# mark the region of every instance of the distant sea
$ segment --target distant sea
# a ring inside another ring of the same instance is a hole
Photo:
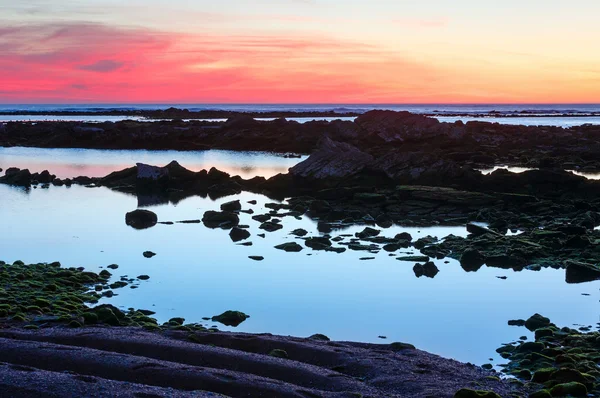
[[[383,110],[406,111],[434,116],[443,121],[452,122],[458,120],[467,121],[481,120],[506,124],[540,125],[568,127],[589,124],[600,125],[600,104],[425,104],[263,104],[0,104],[0,112],[13,112],[17,115],[0,116],[0,121],[17,120],[72,120],[77,118],[66,117],[50,118],[38,117],[19,117],[18,112],[50,112],[69,111],[96,112],[116,110],[126,111],[147,110],[159,110],[173,107],[192,111],[215,110],[246,112],[276,112],[280,111],[307,112],[314,111],[321,112],[334,111],[340,113],[363,113],[376,109]],[[104,121],[124,118],[120,117],[108,118],[78,117],[82,121]]]

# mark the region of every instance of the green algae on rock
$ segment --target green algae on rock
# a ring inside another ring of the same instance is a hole
[[[243,312],[237,311],[228,310],[221,314],[213,317],[210,320],[221,323],[227,326],[231,326],[236,327],[250,317]]]
[[[540,391],[531,396],[538,398],[571,396],[576,397],[585,397],[589,394],[596,396],[600,393],[600,370],[597,364],[600,360],[600,352],[598,344],[600,340],[600,332],[583,332],[575,329],[565,328],[560,329],[547,318],[539,314],[535,314],[524,323],[529,330],[535,331],[535,342],[527,342],[521,341],[515,344],[505,345],[497,350],[502,357],[509,360],[508,364],[502,365],[504,372],[527,382],[535,383],[540,385]]]

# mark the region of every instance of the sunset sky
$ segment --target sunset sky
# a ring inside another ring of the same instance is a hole
[[[600,3],[596,0],[453,0],[224,0],[214,1],[194,0],[0,0],[0,103],[122,103],[129,102],[178,103],[596,103],[600,102]]]

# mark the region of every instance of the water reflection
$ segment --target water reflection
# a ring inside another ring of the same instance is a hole
[[[278,154],[263,152],[245,152],[220,150],[198,151],[181,151],[165,150],[161,151],[133,150],[58,149],[12,147],[14,148],[0,148],[0,167],[5,169],[9,167],[29,168],[32,172],[48,170],[60,178],[71,178],[83,175],[91,177],[102,177],[112,172],[133,166],[136,162],[140,162],[154,165],[165,165],[175,159],[183,166],[194,171],[215,167],[232,175],[239,175],[246,179],[261,176],[267,178],[280,173],[287,173],[288,169],[306,158],[286,158]]]
[[[398,261],[384,251],[368,255],[373,261],[360,261],[366,254],[349,250],[341,254],[305,249],[298,253],[288,253],[274,249],[275,245],[299,240],[288,233],[297,228],[305,228],[311,236],[318,236],[316,223],[310,219],[285,217],[282,229],[259,238],[259,224],[248,214],[241,213],[241,223],[250,225],[252,247],[234,244],[225,230],[211,230],[200,224],[159,225],[141,232],[125,226],[124,215],[137,207],[137,198],[101,188],[91,189],[79,186],[33,189],[25,196],[20,190],[0,185],[0,217],[5,227],[0,230],[0,256],[3,260],[33,262],[59,260],[66,266],[81,266],[98,271],[99,265],[120,264],[113,276],[148,274],[151,280],[142,282],[139,289],[120,288],[109,302],[120,306],[152,309],[162,321],[178,314],[194,322],[230,309],[241,310],[252,316],[236,330],[306,336],[319,332],[338,340],[381,342],[376,336],[387,335],[389,341],[405,341],[441,355],[481,364],[491,357],[499,364],[502,360],[493,352],[499,345],[529,333],[522,329],[507,326],[507,319],[526,318],[536,312],[544,314],[560,325],[597,322],[598,281],[582,285],[566,285],[563,270],[544,269],[538,272],[503,270],[484,266],[478,272],[466,273],[455,260],[433,260],[439,271],[434,279],[414,277],[413,262]],[[152,207],[162,221],[201,219],[205,210],[215,210],[232,197],[212,201],[208,198],[190,197],[178,203]],[[439,227],[425,228],[396,226],[381,232],[385,237],[408,231],[415,239],[427,236],[466,235],[465,227]],[[254,209],[255,215],[269,212],[264,203],[271,202],[261,195],[242,193],[243,209]],[[364,228],[358,225],[344,230],[343,234],[354,234]],[[399,255],[419,254],[415,249],[398,250]],[[158,254],[147,260],[141,253],[148,250]],[[247,256],[264,256],[264,261],[252,261]],[[250,200],[257,200],[257,205],[246,204]]]

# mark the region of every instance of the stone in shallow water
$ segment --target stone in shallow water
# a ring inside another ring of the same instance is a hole
[[[145,251],[143,254],[144,257],[147,258],[151,258],[155,256],[157,254],[151,251]]]
[[[250,317],[243,312],[237,311],[228,310],[221,314],[211,318],[212,321],[221,323],[227,326],[231,326],[236,327]]]
[[[288,242],[290,243],[286,243],[275,246],[276,249],[283,250],[287,252],[299,252],[303,250],[302,246],[301,246],[295,242]]]
[[[220,206],[221,210],[224,211],[232,212],[241,210],[241,204],[239,200],[234,200],[236,201],[232,201],[224,203]]]
[[[125,220],[127,225],[133,228],[138,229],[146,229],[152,227],[156,225],[158,221],[157,215],[153,212],[146,210],[137,209],[133,211],[126,214]]]
[[[264,257],[262,256],[248,256],[248,258],[253,260],[256,261],[260,261],[264,260]]]
[[[239,228],[240,227],[235,227],[230,231],[229,235],[232,241],[234,242],[238,242],[242,240],[248,239],[251,235],[247,230]]]
[[[208,211],[204,213],[202,220],[206,227],[213,228],[231,228],[239,224],[239,218],[237,214],[230,212],[224,212]]]
[[[413,270],[418,279],[422,276],[425,276],[429,278],[434,278],[439,272],[439,270],[436,265],[432,262],[428,262],[424,264],[416,264],[413,268]]]

